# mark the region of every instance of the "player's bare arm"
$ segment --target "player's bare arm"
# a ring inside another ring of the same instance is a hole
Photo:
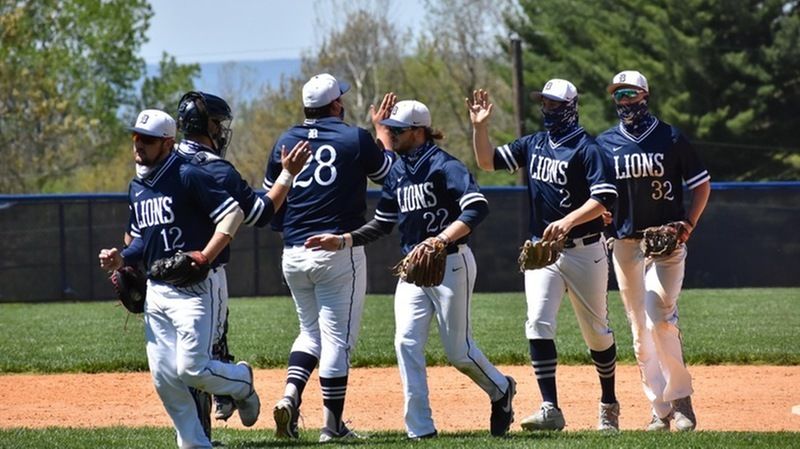
[[[266,194],[272,202],[275,210],[280,209],[291,187],[294,177],[302,170],[311,154],[310,143],[307,141],[299,141],[288,153],[284,145],[281,149],[281,162],[283,169],[281,173],[272,187]]]
[[[450,244],[451,242],[455,242],[471,233],[471,228],[464,222],[459,220],[455,220],[436,236],[438,238],[442,240],[447,244]]]
[[[587,222],[601,216],[607,210],[601,203],[594,199],[590,198],[579,208],[571,212],[561,219],[550,223],[545,229],[542,236],[543,240],[558,240],[565,237],[573,227]]]
[[[376,133],[376,142],[380,148],[392,150],[391,135],[387,126],[380,124],[380,121],[389,118],[392,110],[397,101],[397,96],[392,92],[388,92],[384,96],[377,110],[374,105],[371,105],[369,110],[371,119]]]
[[[474,90],[472,98],[466,98],[465,101],[473,127],[473,147],[477,164],[482,170],[493,171],[494,167],[493,157],[494,153],[489,137],[489,119],[493,109],[493,105],[489,100],[489,93],[482,89]]]
[[[244,213],[241,208],[237,207],[235,209],[224,216],[217,225],[214,234],[205,247],[201,252],[206,257],[209,262],[212,262],[232,240],[244,219]]]
[[[690,206],[687,215],[687,220],[683,220],[684,225],[688,232],[681,234],[681,243],[688,241],[702,214],[707,204],[711,190],[710,181],[706,181],[691,191],[692,195]]]

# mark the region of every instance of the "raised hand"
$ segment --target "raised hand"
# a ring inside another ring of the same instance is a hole
[[[377,110],[374,105],[370,105],[370,115],[372,122],[375,127],[382,126],[379,122],[389,117],[394,106],[397,101],[397,96],[392,92],[387,92],[384,96]]]
[[[480,125],[487,124],[493,109],[493,105],[489,99],[489,93],[482,89],[474,90],[472,99],[466,97],[465,102],[470,114],[470,119],[473,125]]]
[[[287,152],[285,146],[282,146],[281,151],[281,163],[283,168],[290,172],[293,176],[298,174],[303,168],[311,154],[310,145],[309,141],[299,141],[293,148],[291,151]]]

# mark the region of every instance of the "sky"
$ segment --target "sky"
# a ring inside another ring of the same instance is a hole
[[[336,16],[330,2],[315,0],[231,0],[224,2],[217,0],[149,0],[154,12],[147,35],[150,41],[142,46],[140,53],[147,63],[157,63],[164,51],[175,57],[179,63],[199,63],[280,59],[298,59],[303,51],[312,51],[325,35],[316,26],[318,17]],[[421,29],[419,9],[423,0],[395,0],[389,9],[390,19],[397,20],[401,28]],[[377,1],[364,0],[369,5],[378,5]]]

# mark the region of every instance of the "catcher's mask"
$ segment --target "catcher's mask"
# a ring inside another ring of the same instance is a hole
[[[218,156],[224,157],[227,147],[231,140],[232,132],[230,126],[232,119],[231,109],[225,100],[217,96],[197,91],[191,91],[184,94],[179,103],[177,127],[184,135],[204,135],[209,137],[213,143]],[[216,125],[214,130],[210,125],[212,122]]]

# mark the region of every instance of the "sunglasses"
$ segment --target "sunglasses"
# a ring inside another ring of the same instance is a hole
[[[141,142],[145,145],[152,145],[157,143],[163,140],[159,137],[145,135],[136,133],[132,133],[132,140]]]
[[[613,93],[613,97],[616,101],[620,101],[625,98],[632,99],[637,97],[642,91],[635,89],[618,89]]]
[[[391,135],[398,136],[412,129],[414,128],[412,127],[406,127],[402,128],[396,127],[389,127],[389,131]]]

